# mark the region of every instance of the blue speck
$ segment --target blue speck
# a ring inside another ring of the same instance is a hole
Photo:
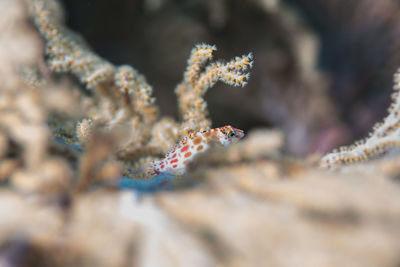
[[[120,178],[119,177],[118,186],[121,190],[132,189],[142,193],[153,193],[157,191],[171,189],[173,186],[173,181],[176,177],[168,173],[164,173],[156,176],[150,179],[146,180],[135,180],[124,176]]]

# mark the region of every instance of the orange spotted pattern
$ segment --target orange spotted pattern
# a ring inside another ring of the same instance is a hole
[[[185,137],[168,153],[166,155],[164,159],[157,161],[150,162],[149,175],[152,176],[162,173],[179,174],[184,174],[187,164],[193,160],[195,156],[206,151],[209,147],[211,143],[214,143],[226,146],[236,142],[244,137],[244,132],[229,125],[222,127],[190,134]]]

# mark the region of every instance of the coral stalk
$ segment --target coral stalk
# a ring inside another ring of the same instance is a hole
[[[374,130],[367,139],[356,142],[353,146],[347,147],[342,147],[339,152],[333,152],[326,155],[320,160],[320,166],[325,168],[341,166],[343,164],[347,164],[364,161],[383,154],[400,145],[400,96],[399,92],[400,88],[400,67],[394,75],[394,88],[395,92],[392,96],[393,102],[389,109],[389,113],[382,123],[379,123],[374,126]]]

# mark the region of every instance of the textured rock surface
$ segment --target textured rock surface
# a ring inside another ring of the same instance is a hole
[[[64,203],[36,196],[22,196],[17,193],[3,190],[0,194],[1,241],[10,249],[3,251],[1,259],[9,259],[11,251],[17,254],[15,247],[27,247],[26,243],[44,255],[40,263],[65,265],[128,266],[332,266],[398,266],[400,245],[400,189],[395,177],[400,163],[398,159],[344,169],[339,172],[322,171],[308,164],[274,155],[274,151],[265,151],[265,156],[251,161],[244,159],[227,160],[219,166],[193,172],[192,178],[202,182],[174,191],[161,192],[149,195],[139,195],[132,191],[115,192],[108,190],[97,190],[74,198],[73,203]],[[227,153],[231,155],[238,147],[233,146]],[[244,142],[250,150],[251,139]],[[17,250],[20,256],[25,256],[24,250]],[[269,131],[264,136],[272,136]]]

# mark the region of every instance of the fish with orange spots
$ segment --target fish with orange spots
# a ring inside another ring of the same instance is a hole
[[[212,142],[226,147],[233,143],[235,143],[239,140],[244,137],[244,132],[241,130],[228,125],[226,126],[190,134],[184,137],[174,149],[167,153],[164,159],[151,162],[148,169],[148,175],[153,176],[165,173],[179,175],[184,174],[187,164],[193,160],[195,156],[206,151],[210,146]]]

